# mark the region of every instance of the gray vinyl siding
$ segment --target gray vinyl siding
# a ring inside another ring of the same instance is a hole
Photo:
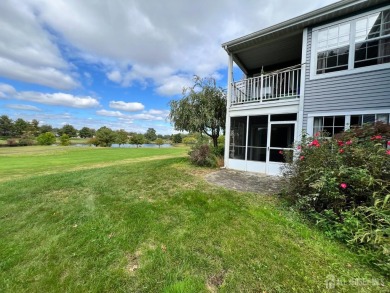
[[[305,77],[304,118],[303,125],[303,129],[307,129],[307,118],[309,113],[322,112],[348,111],[375,110],[383,108],[390,108],[390,68],[386,69],[344,75],[342,76],[310,80],[310,65],[311,57],[312,29],[308,30],[306,70]]]

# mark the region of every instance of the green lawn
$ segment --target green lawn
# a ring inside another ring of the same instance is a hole
[[[89,138],[70,138],[71,145],[72,144],[88,144]],[[57,141],[58,145],[60,142],[60,141],[58,138]]]
[[[372,268],[363,264],[359,258],[342,245],[327,239],[319,232],[308,226],[295,214],[282,207],[275,198],[248,193],[229,191],[208,184],[201,178],[208,170],[189,166],[185,158],[186,148],[156,149],[120,149],[27,147],[21,152],[14,149],[0,150],[0,231],[0,292],[329,292],[325,286],[326,276],[331,275],[343,282],[334,292],[388,292],[384,277]],[[373,280],[383,284],[378,286],[366,285]],[[360,282],[359,286],[348,285],[349,281]]]
[[[162,158],[161,156],[169,157],[186,154],[186,148],[140,148],[136,149],[124,148],[102,148],[80,147],[41,146],[40,146],[25,147],[0,148],[0,182],[11,178],[24,176],[62,172],[88,168],[101,167],[109,165],[126,164],[141,159],[145,160],[145,158],[154,159]]]

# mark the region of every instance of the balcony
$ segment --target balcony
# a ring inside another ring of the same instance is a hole
[[[301,64],[275,71],[251,78],[232,83],[231,106],[252,103],[264,103],[274,101],[289,99],[299,99],[300,92],[301,72],[302,64]]]

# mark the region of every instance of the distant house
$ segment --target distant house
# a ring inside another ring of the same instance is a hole
[[[356,125],[379,120],[389,124],[390,104],[390,0],[344,0],[240,38],[222,44],[229,56],[228,89],[228,98],[226,127],[225,163],[227,168],[271,174],[279,174],[284,161],[283,153],[291,148],[293,142],[299,140],[303,132],[312,135],[318,131],[326,131],[332,135]],[[238,81],[233,80],[233,61],[244,72],[245,78]]]

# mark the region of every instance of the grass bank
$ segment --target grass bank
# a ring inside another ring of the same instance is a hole
[[[343,246],[327,239],[319,232],[309,227],[294,214],[280,207],[276,199],[251,193],[241,193],[211,186],[203,180],[201,175],[210,171],[189,166],[184,156],[186,149],[86,149],[55,151],[49,149],[31,148],[29,154],[0,154],[0,160],[7,159],[8,168],[1,164],[1,173],[8,178],[0,184],[0,292],[328,292],[325,281],[334,277],[338,281],[337,292],[384,292],[388,290],[383,277]],[[45,166],[54,166],[57,171],[46,175]],[[21,166],[20,160],[24,161],[27,172]],[[41,170],[34,174],[35,167]],[[30,174],[25,178],[14,178]]]

